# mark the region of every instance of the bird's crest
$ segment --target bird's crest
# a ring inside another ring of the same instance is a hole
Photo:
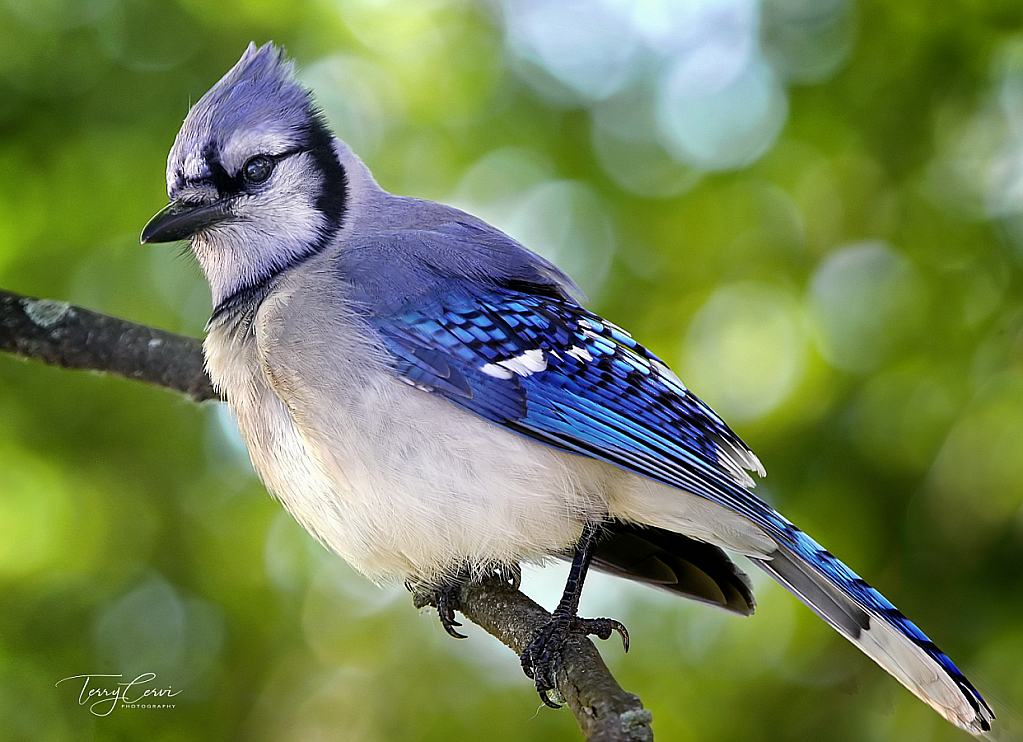
[[[222,160],[236,133],[244,132],[265,142],[280,141],[283,148],[300,138],[318,116],[310,93],[295,80],[293,63],[285,58],[283,50],[271,43],[258,46],[251,42],[240,59],[189,111],[168,158],[168,190],[172,197],[175,187],[188,180],[199,180],[209,177],[210,162],[214,155]]]

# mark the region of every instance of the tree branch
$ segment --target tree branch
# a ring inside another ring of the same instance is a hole
[[[198,340],[106,315],[58,301],[32,298],[0,290],[0,350],[64,368],[93,370],[149,383],[179,392],[198,402],[218,398],[205,371],[201,345]]]
[[[624,691],[610,673],[593,643],[585,637],[572,634],[564,648],[561,666],[557,673],[558,691],[573,713],[587,740],[605,742],[647,742],[653,740],[650,712],[642,707],[639,697]],[[548,612],[507,582],[496,576],[482,583],[464,585],[459,598],[461,611],[465,617],[495,637],[519,655],[551,617]]]
[[[57,301],[26,297],[0,290],[0,350],[64,368],[86,369],[125,377],[180,392],[196,402],[219,398],[205,372],[201,344],[198,340],[105,315]],[[644,710],[639,698],[622,690],[608,670],[592,642],[584,637],[572,637],[565,646],[562,665],[557,674],[558,690],[573,713],[587,740],[603,742],[646,742],[653,739],[650,711]],[[497,579],[464,586],[459,597],[462,614],[512,649],[518,656],[551,616],[543,608],[503,580]]]

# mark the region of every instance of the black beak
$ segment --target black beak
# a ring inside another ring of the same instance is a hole
[[[210,204],[191,204],[180,201],[172,201],[169,205],[156,214],[143,229],[141,236],[141,244],[167,242],[187,239],[201,230],[225,219],[229,214],[224,204],[217,202]]]

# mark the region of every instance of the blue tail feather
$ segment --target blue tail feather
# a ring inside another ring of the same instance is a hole
[[[787,523],[784,541],[768,559],[753,559],[756,564],[798,597],[823,619],[949,721],[974,734],[989,732],[994,713],[969,681],[944,652],[880,593],[806,534]]]

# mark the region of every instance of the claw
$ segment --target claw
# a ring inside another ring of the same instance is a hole
[[[459,606],[458,596],[461,588],[461,583],[457,581],[443,586],[426,589],[410,582],[406,582],[406,588],[413,592],[414,604],[418,609],[430,605],[436,606],[439,619],[445,631],[451,636],[458,639],[464,639],[468,637],[455,629],[463,625],[456,620],[455,613]]]
[[[613,632],[618,632],[622,641],[624,651],[627,653],[630,645],[630,639],[628,631],[624,625],[616,620],[603,618],[604,619],[594,619],[582,620],[586,623],[595,624],[588,633],[594,635],[603,640],[608,640]]]
[[[445,631],[454,638],[463,639],[468,637],[457,631],[456,627],[463,625],[455,619],[455,611],[458,605],[458,593],[461,585],[454,585],[436,590],[435,603],[440,621]]]
[[[521,567],[517,564],[509,566],[504,566],[499,569],[500,578],[514,590],[518,590],[521,584]]]
[[[534,681],[535,688],[544,704],[552,708],[560,708],[560,704],[553,701],[550,696],[551,691],[556,691],[556,673],[562,658],[562,652],[565,644],[571,634],[593,635],[603,640],[608,639],[615,631],[620,634],[626,653],[629,646],[629,635],[625,626],[616,620],[604,618],[592,619],[583,619],[575,616],[555,615],[537,634],[519,658],[525,674]]]
[[[558,709],[562,708],[561,704],[554,702],[550,697],[550,690],[539,691],[539,695],[543,703],[550,708],[554,709]]]

